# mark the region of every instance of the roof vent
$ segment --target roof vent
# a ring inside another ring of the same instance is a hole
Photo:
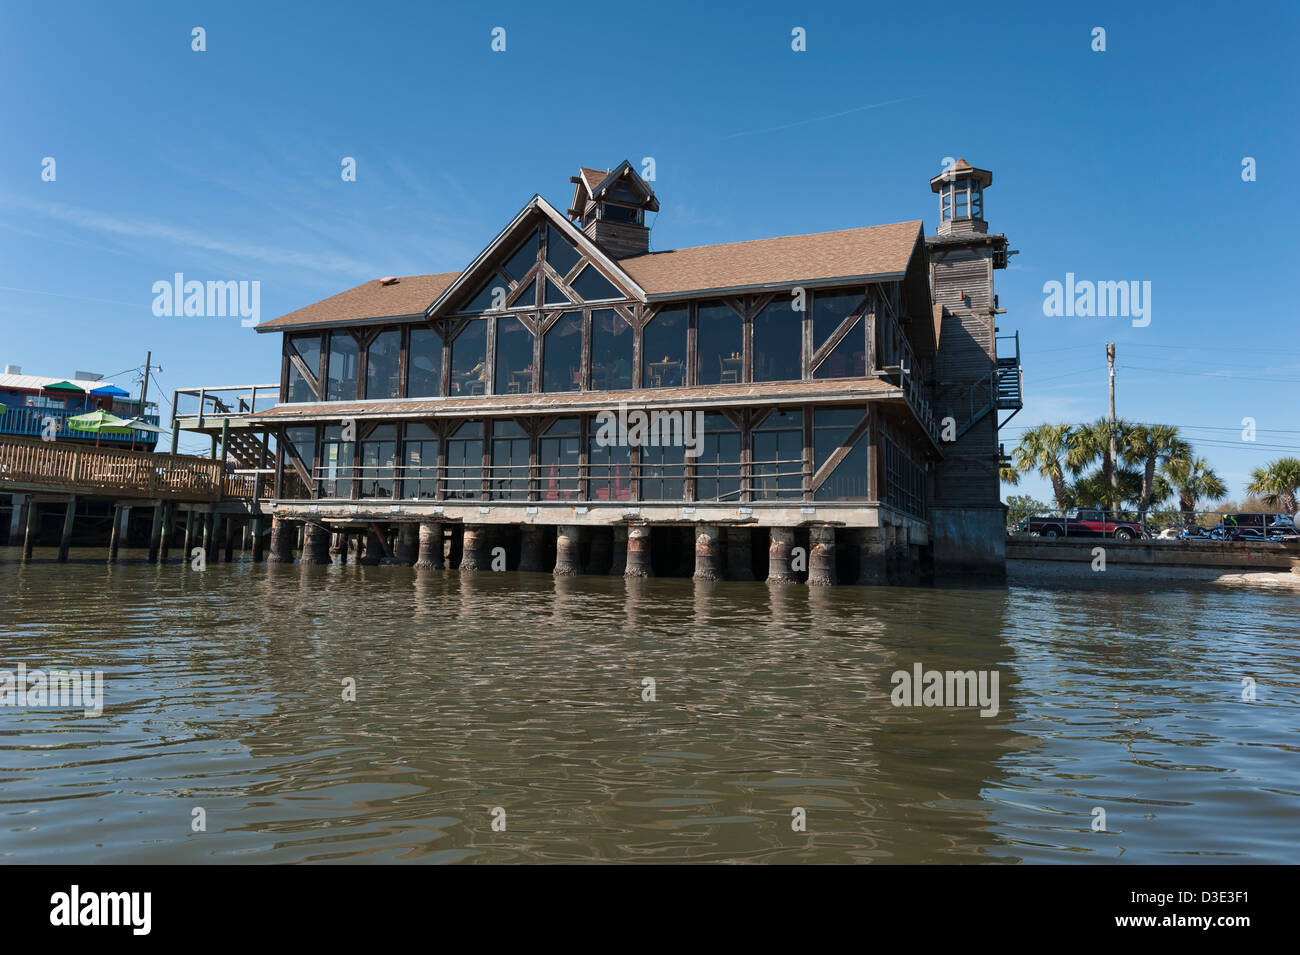
[[[5,366],[5,374],[10,375],[18,375],[22,374],[21,365],[9,364]]]
[[[379,279],[381,286],[390,286],[398,283],[398,278],[390,276]]]

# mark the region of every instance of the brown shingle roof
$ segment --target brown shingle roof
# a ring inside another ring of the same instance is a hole
[[[369,319],[420,314],[449,286],[459,272],[401,277],[384,285],[384,280],[374,279],[324,300],[258,325],[257,331],[280,330],[294,326],[363,321]]]
[[[579,174],[582,179],[589,195],[591,194],[600,183],[608,174],[608,170],[601,170],[588,167],[580,167]]]
[[[817,234],[774,238],[656,252],[619,260],[618,264],[651,296],[763,286],[775,286],[840,278],[904,273],[923,226],[920,220]]]

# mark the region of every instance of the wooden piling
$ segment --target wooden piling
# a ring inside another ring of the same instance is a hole
[[[122,506],[120,502],[115,502],[113,510],[112,523],[110,529],[110,539],[108,549],[108,561],[111,563],[116,562],[118,556],[120,527],[122,515]]]
[[[628,535],[626,526],[619,525],[612,528],[612,551],[609,575],[614,576],[623,576],[626,568],[626,562]]]
[[[810,530],[810,546],[808,560],[808,577],[806,583],[810,586],[831,586],[835,584],[835,529],[829,526],[812,526]]]
[[[65,510],[65,514],[58,554],[58,561],[67,561],[68,559],[75,517],[76,497],[74,496],[68,499]]]
[[[150,528],[150,541],[147,559],[151,564],[158,559],[162,530],[162,520],[163,506],[161,500],[154,505],[152,512]]]
[[[260,517],[254,518],[252,526],[252,558],[255,563],[262,562],[264,558],[263,542],[262,537],[262,522]]]
[[[782,527],[771,527],[769,531],[769,565],[767,582],[792,582],[797,580],[797,576],[791,567],[792,550],[794,542],[794,533],[792,528]]]
[[[224,562],[229,563],[233,560],[234,528],[235,518],[232,516],[226,516],[224,524]]]
[[[158,559],[158,564],[165,564],[168,558],[170,539],[173,532],[174,516],[173,518],[174,504],[166,503],[161,506],[161,526],[159,542]]]
[[[191,553],[193,545],[193,533],[195,521],[195,513],[192,508],[185,512],[185,520],[183,538],[183,560],[187,562],[191,559]]]
[[[33,499],[29,501],[26,519],[22,557],[24,561],[31,560],[37,531],[38,517],[38,502]]]
[[[384,555],[383,541],[379,533],[372,524],[361,537],[364,541],[364,549],[360,558],[360,564],[367,566],[379,565]]]

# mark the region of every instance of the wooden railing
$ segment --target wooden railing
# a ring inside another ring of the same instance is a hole
[[[36,440],[0,438],[0,488],[7,486],[86,493],[100,490],[129,496],[204,501],[225,498],[252,498],[253,480],[250,476],[231,474],[219,461],[187,455],[159,454],[105,448],[83,447]]]

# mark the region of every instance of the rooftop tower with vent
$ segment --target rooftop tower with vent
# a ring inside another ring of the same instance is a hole
[[[936,566],[945,565],[949,572],[996,576],[1005,572],[1004,543],[1004,511],[1000,501],[999,469],[1003,461],[998,430],[1021,408],[1018,336],[998,336],[997,316],[1002,313],[994,288],[994,272],[1007,267],[1008,247],[1005,235],[988,232],[983,192],[993,183],[992,173],[959,159],[929,181],[931,190],[939,196],[939,220],[935,234],[926,237],[931,289],[939,335],[933,381],[935,416],[948,423],[942,458],[935,471],[935,500],[944,503],[933,508]]]
[[[617,259],[644,254],[649,251],[649,228],[645,222],[645,213],[658,211],[659,205],[654,192],[625,159],[612,170],[601,170],[580,166],[579,174],[569,180],[575,184],[575,193],[567,214],[587,236]]]

